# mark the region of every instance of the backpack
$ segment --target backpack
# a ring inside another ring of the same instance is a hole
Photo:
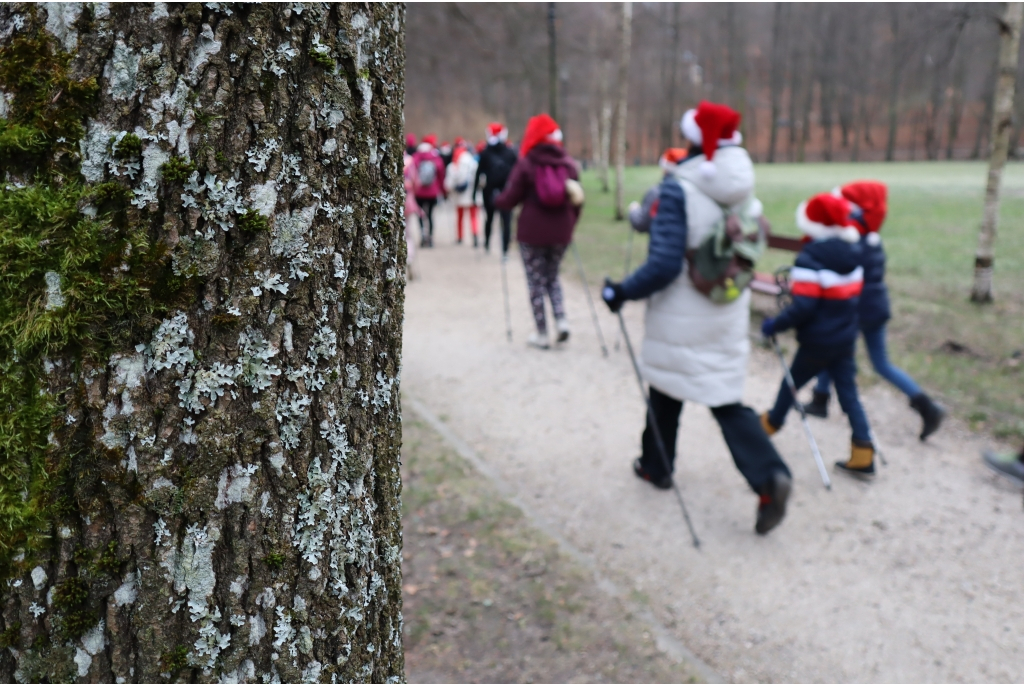
[[[515,162],[514,152],[511,163],[506,155],[495,153],[491,153],[489,161],[490,163],[487,170],[488,186],[499,189],[503,188],[511,172],[512,167]]]
[[[696,249],[689,249],[686,254],[690,279],[696,289],[718,304],[726,304],[736,301],[753,280],[753,269],[755,261],[766,249],[770,226],[765,217],[750,218],[745,211],[752,200],[748,200],[738,207],[723,207],[723,218],[716,222],[711,231]]]
[[[562,207],[566,202],[566,181],[569,176],[569,169],[563,165],[552,166],[548,165],[537,165],[534,180],[536,192],[542,205],[552,209]]]
[[[420,186],[426,188],[432,186],[436,179],[436,166],[433,160],[425,159],[420,161],[417,167],[417,171],[419,179]]]

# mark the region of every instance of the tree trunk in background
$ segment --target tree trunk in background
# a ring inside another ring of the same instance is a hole
[[[39,168],[57,169],[84,184],[44,184],[44,176],[22,174],[21,181],[52,197],[80,193],[59,222],[41,228],[53,206],[18,227],[10,215],[0,216],[0,246],[17,230],[21,247],[3,253],[3,260],[35,260],[23,297],[40,327],[70,321],[70,343],[24,345],[12,363],[8,336],[0,340],[0,412],[9,413],[8,379],[35,375],[47,403],[41,442],[21,446],[46,473],[22,469],[34,524],[12,539],[5,519],[0,681],[65,682],[307,682],[403,680],[399,453],[401,440],[399,388],[405,257],[402,178],[405,11],[403,5],[66,4],[0,6],[0,90],[15,94],[4,114],[12,125],[65,127]],[[12,448],[7,417],[0,417],[0,498],[8,514]],[[37,195],[8,184],[0,193],[3,207],[32,202]],[[100,236],[88,250],[70,236]],[[70,52],[66,76],[61,58],[53,49]],[[115,310],[114,300],[127,291],[127,306]]]
[[[677,111],[677,92],[680,30],[680,20],[679,11],[680,3],[671,3],[672,12],[671,27],[671,43],[667,93],[667,103],[662,140],[662,148],[665,149],[672,146],[681,116]]]
[[[888,134],[885,157],[885,161],[894,161],[898,129],[899,95],[902,71],[904,67],[901,57],[900,32],[900,6],[896,4],[890,4],[890,22],[892,37],[892,53],[890,67],[888,114]]]
[[[970,158],[977,159],[981,158],[983,146],[988,146],[992,142],[986,138],[986,134],[991,132],[993,105],[995,91],[998,74],[999,58],[1000,51],[997,43],[995,57],[985,82],[982,97],[984,104],[984,109],[976,131],[975,139]]]
[[[1024,131],[1024,71],[1018,69],[1018,75],[1016,80],[1013,116],[1013,129],[1010,138],[1008,153],[1009,159],[1019,160],[1018,147],[1022,131]],[[1021,56],[1019,52],[1018,57],[1018,63],[1020,62]],[[1022,49],[1024,49],[1024,42],[1022,42]]]
[[[959,40],[966,22],[965,18],[953,26],[950,37],[933,69],[928,116],[926,127],[925,140],[926,154],[928,159],[937,160],[939,156],[941,141],[939,118],[951,76],[950,69],[956,54]]]
[[[823,23],[825,40],[825,45],[820,62],[820,121],[824,136],[823,156],[825,161],[832,161],[832,137],[833,115],[836,103],[837,81],[838,77],[836,68],[838,44],[839,37],[836,25],[838,18],[836,14],[836,6],[828,5],[822,10],[825,14]]]
[[[628,82],[631,47],[632,2],[624,2],[622,6],[621,25],[620,31],[621,47],[618,75],[618,87],[616,121],[616,159],[615,218],[618,222],[625,218],[624,190],[624,181],[626,148],[628,89]]]
[[[774,11],[771,58],[770,87],[771,111],[771,123],[768,156],[768,163],[774,163],[778,138],[778,127],[781,114],[781,102],[784,85],[785,69],[785,48],[782,43],[784,16],[786,5],[780,2],[776,2]]]
[[[548,105],[550,116],[557,121],[558,119],[558,86],[557,53],[556,10],[554,2],[548,2],[547,14],[549,45],[549,63],[548,67],[549,105]]]
[[[953,159],[955,152],[955,145],[959,134],[964,106],[964,84],[966,76],[966,57],[962,49],[957,51],[953,64],[952,91],[949,107],[946,155],[947,160]]]
[[[729,66],[729,93],[731,104],[741,115],[741,128],[746,138],[749,134],[748,125],[746,94],[747,79],[746,66],[746,42],[741,21],[737,14],[737,3],[726,3],[726,9],[728,62]],[[754,141],[750,140],[745,143],[748,147],[752,146]]]
[[[1000,25],[1000,41],[997,79],[993,101],[992,145],[982,221],[976,254],[971,301],[978,303],[992,302],[992,282],[994,259],[994,244],[997,232],[1000,188],[1003,168],[1006,162],[1012,127],[1012,113],[1017,75],[1021,25],[1024,18],[1024,3],[1012,2],[1006,4],[1006,10]]]
[[[802,67],[803,75],[802,101],[800,114],[801,128],[797,151],[797,162],[805,162],[805,148],[811,134],[811,112],[813,101],[815,78],[817,71],[816,64],[819,52],[818,48],[817,31],[815,30],[812,35],[807,36],[807,44],[805,48],[805,63]],[[820,15],[822,11],[822,6],[811,6],[810,25],[816,30],[820,25]]]
[[[610,81],[611,63],[607,59],[601,68],[599,93],[600,103],[600,151],[599,176],[602,192],[610,192],[609,178],[611,136],[613,109],[610,97]]]

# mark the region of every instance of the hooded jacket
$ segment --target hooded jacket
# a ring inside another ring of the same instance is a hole
[[[561,146],[550,144],[538,144],[517,161],[504,190],[495,200],[495,206],[501,210],[512,210],[515,206],[522,204],[517,223],[517,239],[520,243],[537,246],[567,245],[571,242],[574,228],[581,210],[566,199],[564,204],[556,208],[549,207],[542,204],[536,192],[534,182],[537,166],[565,166],[568,170],[568,177],[575,180],[579,178],[575,162]]]
[[[690,280],[685,259],[687,249],[697,248],[724,214],[722,207],[744,204],[752,218],[760,215],[761,207],[758,201],[745,202],[753,197],[754,171],[748,153],[737,145],[719,148],[715,155],[716,173],[710,178],[700,173],[701,164],[707,159],[699,153],[680,163],[660,186],[658,210],[650,229],[651,236],[647,262],[620,285],[626,299],[648,298],[640,368],[646,380],[663,393],[678,400],[688,400],[715,407],[741,402],[743,393],[749,350],[749,290],[729,304],[716,304],[696,289]]]
[[[460,149],[453,156],[453,161],[447,166],[444,183],[444,188],[453,199],[456,207],[471,207],[477,204],[474,200],[473,180],[477,172],[478,164],[470,150]],[[464,188],[460,191],[458,185],[465,184]]]
[[[886,264],[886,256],[883,245],[878,233],[868,233],[860,239],[860,246],[862,253],[864,273],[864,283],[859,308],[860,328],[866,330],[871,330],[887,322],[891,317],[891,310],[887,287],[884,281]]]
[[[775,329],[780,332],[795,327],[800,345],[835,348],[854,344],[859,330],[859,302],[864,280],[863,253],[859,242],[849,242],[840,238],[831,238],[807,243],[798,255],[790,275],[792,302],[775,320]]]
[[[485,206],[492,206],[495,197],[505,186],[517,161],[517,156],[514,150],[502,141],[492,145],[487,145],[481,153],[473,187],[474,196],[481,187],[481,176],[485,177],[484,181],[482,197]]]

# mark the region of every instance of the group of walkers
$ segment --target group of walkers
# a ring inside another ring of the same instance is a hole
[[[456,211],[456,226],[457,242],[462,243],[465,235],[464,226],[468,225],[473,247],[479,247],[479,207],[483,206],[485,213],[483,247],[489,252],[495,213],[499,216],[502,226],[502,254],[506,256],[511,239],[511,215],[509,211],[496,209],[495,200],[505,185],[517,158],[516,153],[507,143],[508,131],[502,124],[495,122],[487,126],[487,139],[473,146],[460,136],[452,144],[444,143],[438,148],[436,135],[426,135],[418,145],[415,135],[407,134],[404,173],[407,201],[406,211],[407,239],[415,249],[414,216],[418,219],[420,231],[419,247],[434,247],[434,212],[440,200],[451,199]]]
[[[922,419],[921,441],[939,429],[946,412],[888,358],[885,329],[891,313],[885,279],[885,253],[880,234],[887,213],[887,187],[879,181],[856,181],[814,196],[796,208],[796,224],[804,238],[787,282],[788,305],[776,316],[764,320],[760,329],[766,339],[793,328],[799,345],[770,410],[759,414],[741,402],[750,350],[750,286],[755,261],[766,247],[768,227],[756,196],[754,166],[742,143],[739,114],[725,105],[703,102],[683,116],[680,125],[686,147],[667,149],[659,162],[665,173],[661,183],[629,208],[633,228],[650,234],[647,260],[621,282],[606,281],[601,298],[615,314],[627,300],[646,300],[645,332],[638,367],[649,388],[646,424],[641,437],[641,455],[632,463],[635,475],[659,489],[672,489],[680,415],[687,400],[708,406],[719,425],[736,466],[758,498],[755,532],[764,535],[783,521],[793,476],[771,441],[796,401],[793,392],[815,379],[813,400],[801,408],[808,416],[827,417],[832,385],[851,426],[850,457],[835,464],[837,471],[866,481],[874,477],[877,446],[858,393],[854,345],[862,334],[874,371],[901,390]],[[459,208],[476,202],[481,188],[487,215],[486,246],[494,211],[502,217],[502,255],[508,252],[510,211],[520,205],[516,236],[523,261],[535,326],[527,344],[543,350],[568,340],[570,334],[558,272],[583,206],[578,166],[562,147],[562,133],[554,119],[543,113],[529,120],[517,155],[506,143],[507,128],[492,123],[478,161],[467,151],[453,156],[446,169],[429,136],[406,161],[407,178],[417,176],[415,198],[424,218],[423,245],[431,245],[431,210],[441,192],[456,193]],[[1018,455],[985,454],[986,462],[1000,473],[1024,481],[1024,451]],[[545,317],[545,299],[555,316],[553,340]],[[422,172],[426,161],[435,164],[436,174]],[[469,212],[476,245],[475,212]]]

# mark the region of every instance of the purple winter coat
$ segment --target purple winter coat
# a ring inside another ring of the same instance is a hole
[[[502,193],[495,200],[495,206],[502,210],[511,210],[518,204],[523,204],[518,219],[516,239],[521,243],[536,246],[568,245],[572,241],[573,229],[579,217],[580,209],[567,200],[563,206],[556,208],[547,207],[540,202],[533,184],[537,165],[560,166],[568,167],[568,177],[575,180],[579,178],[575,162],[561,146],[542,144],[535,147],[516,163]]]

